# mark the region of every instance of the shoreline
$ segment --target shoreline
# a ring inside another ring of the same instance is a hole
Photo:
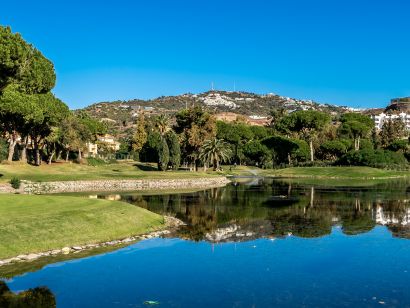
[[[329,180],[380,180],[399,179],[403,179],[408,178],[410,177],[406,175],[400,176],[396,176],[374,177],[365,177],[367,176],[359,177],[328,176],[312,175],[313,176],[307,175],[273,175],[275,174],[270,175],[266,174],[268,175],[262,175],[262,177],[277,179],[308,179]]]
[[[138,234],[121,239],[102,242],[70,246],[64,247],[60,249],[56,249],[40,252],[27,254],[23,254],[5,259],[0,259],[0,267],[15,264],[34,261],[44,257],[56,257],[60,255],[65,255],[74,254],[86,251],[91,251],[97,248],[112,246],[129,245],[142,240],[160,237],[163,235],[169,234],[173,231],[177,230],[180,226],[186,225],[182,220],[169,216],[164,216],[164,227],[157,230],[146,233]]]
[[[83,192],[103,192],[126,191],[139,191],[177,189],[204,189],[224,186],[231,182],[226,176],[220,176],[216,177],[187,178],[177,179],[158,179],[118,180],[96,180],[74,181],[60,181],[40,182],[22,181],[20,189],[13,189],[10,184],[0,184],[0,193],[40,194],[70,193]]]

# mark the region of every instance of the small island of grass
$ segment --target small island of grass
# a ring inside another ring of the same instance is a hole
[[[71,246],[103,242],[127,237],[152,231],[161,228],[164,223],[163,217],[138,207],[118,201],[99,200],[65,196],[2,195],[0,195],[0,260],[22,254],[41,252]]]

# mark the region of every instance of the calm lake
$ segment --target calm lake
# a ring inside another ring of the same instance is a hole
[[[80,196],[122,200],[158,213],[175,216],[186,222],[187,226],[167,238],[149,239],[117,250],[96,255],[47,265],[34,269],[26,268],[26,272],[5,280],[13,292],[46,285],[56,297],[58,307],[147,307],[150,301],[160,307],[410,307],[410,183],[405,181],[393,181],[371,185],[367,181],[357,184],[336,183],[335,187],[326,183],[307,183],[266,179],[241,179],[240,183],[193,193],[161,194],[139,194],[135,193]]]

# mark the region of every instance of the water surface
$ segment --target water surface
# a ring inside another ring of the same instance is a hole
[[[52,264],[41,269],[7,280],[9,287],[16,291],[45,285],[54,293],[59,307],[143,307],[146,300],[158,301],[161,307],[371,307],[379,306],[410,307],[410,214],[408,182],[396,181],[373,185],[345,186],[313,185],[257,179],[250,182],[192,193],[172,194],[101,194],[99,198],[120,199],[162,214],[175,215],[189,224],[168,238],[146,240],[118,250],[95,256]]]

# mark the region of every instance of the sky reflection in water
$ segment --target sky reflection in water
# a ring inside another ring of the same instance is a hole
[[[56,264],[8,281],[9,287],[15,291],[45,285],[56,295],[58,307],[144,307],[143,302],[149,300],[160,301],[160,307],[297,307],[383,306],[410,307],[410,245],[407,221],[408,212],[406,183],[367,188],[323,188],[309,185],[293,184],[264,181],[251,186],[241,185],[191,194],[158,196],[122,195],[123,199],[158,212],[172,212],[191,224],[175,238],[147,240],[107,254]]]

